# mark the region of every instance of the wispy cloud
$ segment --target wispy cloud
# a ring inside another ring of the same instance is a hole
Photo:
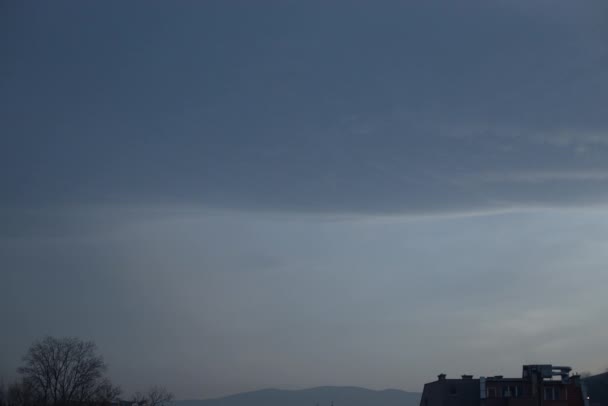
[[[468,178],[485,183],[531,183],[566,182],[576,181],[577,182],[603,182],[608,180],[608,171],[575,171],[539,171],[521,172],[489,173],[473,175]]]

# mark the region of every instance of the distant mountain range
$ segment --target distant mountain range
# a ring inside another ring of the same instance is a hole
[[[358,406],[419,406],[421,394],[417,393],[391,389],[378,391],[357,387],[332,387],[328,386],[299,390],[287,390],[267,389],[233,395],[215,399],[197,400],[183,400],[172,402],[176,406],[332,406]]]

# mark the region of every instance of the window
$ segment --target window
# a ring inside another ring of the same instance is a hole
[[[518,398],[522,396],[522,391],[520,387],[515,385],[509,385],[511,386],[507,386],[503,387],[503,397],[509,397]]]
[[[457,394],[457,390],[456,386],[450,386],[450,395],[455,395]]]
[[[544,390],[544,400],[560,400],[560,387],[551,386],[549,387],[545,387]]]
[[[497,398],[497,391],[495,387],[488,387],[487,390],[487,397],[490,398]]]

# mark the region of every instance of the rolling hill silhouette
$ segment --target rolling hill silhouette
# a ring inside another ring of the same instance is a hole
[[[318,406],[346,406],[419,406],[421,393],[417,393],[391,389],[377,391],[358,387],[334,387],[329,386],[298,390],[289,390],[267,389],[237,394],[220,398],[201,400],[183,400],[174,402],[174,406]]]

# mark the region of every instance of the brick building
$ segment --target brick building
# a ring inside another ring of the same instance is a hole
[[[571,367],[556,367],[549,365],[524,365],[521,378],[506,378],[502,376],[482,377],[475,379],[470,375],[464,375],[459,379],[448,379],[445,374],[439,375],[437,381],[425,384],[420,406],[589,406],[588,397],[585,386],[578,375],[570,375]]]

